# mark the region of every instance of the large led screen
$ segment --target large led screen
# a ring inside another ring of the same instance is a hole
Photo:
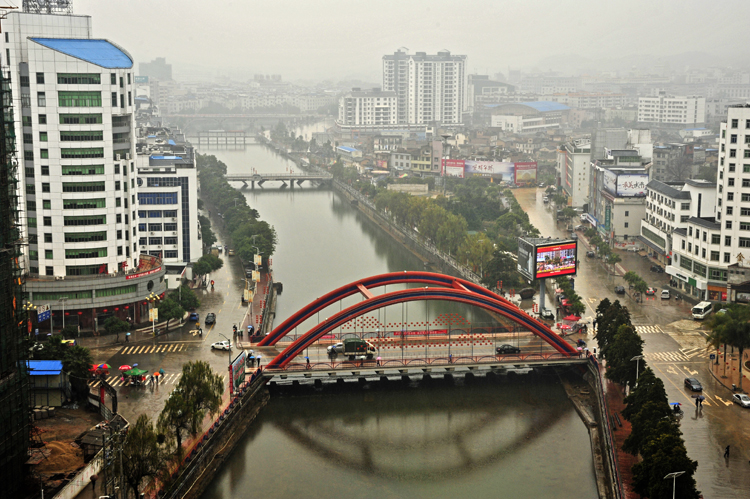
[[[536,246],[536,264],[535,279],[541,279],[565,275],[571,275],[576,273],[577,249],[577,243],[574,241],[566,241],[552,245]]]

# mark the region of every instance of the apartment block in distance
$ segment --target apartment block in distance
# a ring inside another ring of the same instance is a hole
[[[397,102],[397,122],[402,125],[439,123],[443,126],[456,126],[462,124],[462,116],[465,108],[466,76],[466,65],[467,57],[463,55],[453,55],[448,51],[441,51],[433,56],[421,51],[411,55],[399,49],[394,54],[383,56],[383,91],[396,92]]]
[[[704,97],[694,96],[669,96],[660,91],[660,95],[653,97],[640,97],[638,101],[638,122],[668,126],[695,126],[704,124],[706,117],[706,101]]]
[[[133,59],[127,52],[109,40],[92,38],[91,17],[71,14],[12,12],[3,23],[2,50],[10,68],[14,104],[21,118],[16,121],[16,136],[23,139],[18,149],[24,165],[21,171],[21,206],[25,211],[20,233],[29,245],[22,264],[28,273],[26,289],[30,303],[50,306],[53,317],[34,327],[47,331],[64,323],[97,330],[110,315],[140,322],[148,307],[142,301],[151,293],[160,294],[164,291],[163,270],[159,259],[139,255],[136,237],[136,197],[133,119],[134,103]]]
[[[385,92],[377,88],[363,91],[359,87],[354,89],[340,98],[337,124],[339,128],[344,129],[355,128],[359,130],[367,129],[380,130],[394,126],[397,122],[397,100],[395,92]]]
[[[557,153],[557,166],[559,182],[565,193],[570,199],[570,204],[574,207],[581,207],[588,202],[589,194],[589,174],[591,159],[591,140],[587,138],[582,138],[563,144]]]

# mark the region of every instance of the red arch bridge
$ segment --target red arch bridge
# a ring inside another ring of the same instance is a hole
[[[457,365],[468,367],[486,365],[490,367],[503,364],[531,366],[564,363],[585,363],[585,359],[579,359],[580,352],[570,342],[553,331],[546,325],[528,314],[506,299],[470,281],[437,273],[404,271],[378,275],[358,280],[334,290],[315,300],[295,313],[278,326],[260,342],[258,346],[273,346],[311,317],[351,296],[360,295],[362,301],[343,309],[315,325],[291,343],[265,366],[266,377],[285,372],[303,371],[308,378],[314,371],[327,371],[330,375],[337,370],[350,371],[355,375],[363,371],[372,371],[382,374],[383,369],[398,368],[403,373],[412,367],[428,373],[433,366],[444,371],[452,371]],[[540,349],[504,355],[496,355],[494,349],[481,355],[440,355],[436,357],[404,360],[403,356],[399,359],[385,357],[375,360],[316,363],[292,362],[317,341],[332,331],[364,315],[391,305],[428,300],[435,300],[461,303],[477,307],[504,317],[540,339]],[[372,290],[400,284],[418,284],[424,286],[401,289],[375,294]],[[545,343],[553,348],[542,351],[541,346]]]

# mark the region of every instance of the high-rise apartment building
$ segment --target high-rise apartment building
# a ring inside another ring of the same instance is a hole
[[[434,55],[429,55],[424,52],[418,52],[411,55],[399,49],[394,54],[383,56],[383,91],[396,92],[397,102],[397,123],[406,125],[439,123],[444,126],[457,125],[461,124],[466,102],[466,55],[453,55],[448,51],[441,51]]]
[[[379,89],[363,90],[354,87],[350,92],[340,98],[337,124],[344,129],[354,127],[361,128],[382,128],[397,124],[397,100],[395,92],[384,92]]]
[[[28,252],[23,258],[23,266],[28,272],[26,291],[34,304],[49,304],[53,311],[53,324],[58,327],[64,322],[97,329],[109,315],[139,321],[146,308],[141,301],[151,292],[158,294],[164,291],[163,268],[154,258],[141,259],[136,240],[136,208],[133,59],[126,51],[108,40],[92,38],[91,17],[84,16],[12,12],[3,23],[2,46],[3,63],[9,65],[14,105],[18,112],[15,127],[16,136],[22,139],[18,154],[22,161],[20,191],[21,207],[26,210],[20,232],[28,244]]]

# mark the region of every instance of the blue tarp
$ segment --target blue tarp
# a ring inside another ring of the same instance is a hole
[[[159,160],[181,160],[182,158],[183,157],[175,156],[166,156],[160,155],[162,156],[151,156],[150,159]]]
[[[29,360],[28,363],[30,371],[30,375],[34,376],[49,375],[59,375],[62,371],[62,361],[56,360]]]
[[[105,68],[132,68],[133,64],[132,60],[127,54],[107,40],[96,39],[31,38],[31,40],[45,47],[99,66]]]

